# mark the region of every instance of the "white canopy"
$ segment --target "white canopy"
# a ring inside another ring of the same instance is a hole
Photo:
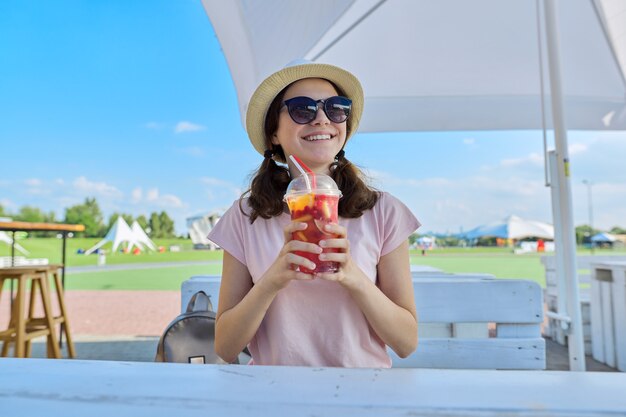
[[[150,240],[143,230],[135,220],[132,230],[120,215],[114,224],[108,232],[106,236],[94,246],[85,252],[85,255],[89,255],[104,245],[108,242],[112,242],[112,252],[114,253],[122,243],[126,243],[129,250],[134,246],[144,249],[144,245],[153,250],[156,250],[154,243]]]
[[[270,74],[297,57],[336,64],[354,72],[361,81],[366,95],[360,132],[520,129],[542,129],[541,85],[543,80],[547,99],[550,91],[547,67],[545,25],[536,19],[544,17],[535,0],[321,0],[310,2],[283,0],[264,1],[202,0],[225,54],[237,91],[242,119],[245,115],[248,101],[257,85]],[[564,109],[570,129],[626,129],[625,69],[626,65],[625,2],[606,0],[567,0],[559,10]],[[544,109],[549,127],[552,118],[548,103]]]
[[[145,232],[136,220],[135,220],[131,226],[131,230],[132,234],[136,241],[135,244],[147,246],[149,249],[156,251],[156,246],[153,241],[149,238]],[[139,247],[144,249],[141,246]]]
[[[477,130],[554,128],[554,160],[551,179],[556,237],[557,276],[564,276],[569,309],[562,316],[570,315],[572,330],[569,336],[570,369],[585,370],[572,208],[567,129],[626,130],[626,2],[615,0],[571,0],[557,4],[556,0],[321,0],[310,2],[283,0],[202,0],[226,57],[237,92],[242,119],[253,91],[266,76],[297,58],[336,64],[353,72],[362,82],[365,93],[365,109],[360,128],[363,132]]]
[[[539,221],[523,219],[514,215],[512,215],[503,220],[480,226],[465,233],[464,236],[468,239],[473,239],[481,237],[495,237],[509,239],[522,239],[530,237],[553,240],[554,238],[554,228],[552,225]]]

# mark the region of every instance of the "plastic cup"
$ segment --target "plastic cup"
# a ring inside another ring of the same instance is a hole
[[[328,224],[338,222],[338,204],[341,194],[332,178],[326,175],[306,173],[292,180],[289,185],[285,196],[291,215],[292,221],[307,223],[307,228],[293,233],[292,239],[319,244],[320,240],[336,237],[337,236],[326,231],[324,227]],[[317,265],[315,269],[300,267],[300,271],[310,273],[337,272],[339,263],[330,261],[321,261],[317,253],[295,251],[297,255],[307,258]],[[324,248],[323,253],[339,252],[338,250],[330,248]],[[315,187],[310,186],[315,183]]]

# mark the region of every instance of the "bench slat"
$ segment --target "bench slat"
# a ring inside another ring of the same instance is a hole
[[[444,322],[453,323],[476,322],[517,323],[539,323],[543,321],[543,304],[540,286],[535,282],[523,280],[484,280],[478,285],[474,282],[455,281],[449,282],[438,282],[437,280],[421,281],[414,281],[414,289],[417,308],[420,322]]]
[[[437,339],[433,338],[420,340],[418,350],[407,358],[401,360],[391,349],[387,349],[393,360],[393,367],[441,368],[454,369],[545,369],[545,341],[540,338],[518,339]]]

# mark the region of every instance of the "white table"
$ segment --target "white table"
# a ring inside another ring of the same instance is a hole
[[[275,367],[236,365],[202,365],[66,360],[26,359],[0,358],[0,415],[13,417],[43,415],[48,416],[184,417],[191,416],[334,416],[519,416],[610,416],[626,414],[626,373],[586,373],[543,371],[438,370],[434,369],[366,369]]]

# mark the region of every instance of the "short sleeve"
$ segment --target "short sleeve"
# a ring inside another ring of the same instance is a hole
[[[380,197],[379,206],[382,212],[379,218],[383,220],[381,226],[383,241],[381,252],[381,257],[393,251],[413,233],[421,224],[406,205],[390,194],[383,192]]]
[[[245,265],[246,261],[245,251],[244,247],[243,224],[247,219],[241,211],[239,205],[239,200],[236,200],[233,204],[219,220],[207,236],[207,238],[229,253],[238,260]]]

